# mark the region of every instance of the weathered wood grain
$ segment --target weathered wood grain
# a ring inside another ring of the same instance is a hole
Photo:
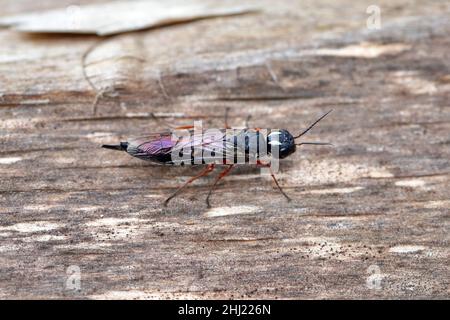
[[[450,39],[449,6],[439,1],[382,1],[382,30],[370,31],[365,28],[367,3],[348,1],[270,1],[261,2],[267,9],[261,13],[199,21],[103,39],[91,36],[31,35],[0,29],[0,298],[449,298],[450,119]],[[296,133],[331,107],[335,111],[308,135],[308,141],[331,141],[336,147],[306,147],[281,163],[280,182],[294,201],[287,203],[267,178],[253,168],[239,168],[228,177],[212,200],[213,209],[208,210],[203,200],[214,176],[196,182],[167,208],[160,206],[164,198],[199,169],[159,167],[104,149],[99,146],[164,128],[166,122],[184,125],[199,117],[210,127],[222,126],[225,107],[230,107],[230,123],[241,126],[250,113],[252,126],[286,128]],[[2,16],[39,8],[30,1],[16,3],[4,1]],[[68,267],[74,265],[81,269],[81,291],[72,291],[66,285]],[[57,7],[59,2],[46,1],[45,8]]]

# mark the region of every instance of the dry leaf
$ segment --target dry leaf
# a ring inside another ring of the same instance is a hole
[[[240,14],[256,10],[257,7],[240,3],[235,1],[189,0],[181,0],[159,1],[154,0],[150,1],[124,1],[82,6],[70,6],[66,8],[6,17],[0,18],[0,26],[8,26],[19,31],[42,33],[71,33],[94,34],[102,36],[144,29],[178,22],[189,21],[200,18]]]

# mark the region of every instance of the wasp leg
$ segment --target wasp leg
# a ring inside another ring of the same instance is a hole
[[[206,168],[197,175],[191,178],[184,184],[180,187],[170,196],[164,201],[164,206],[167,206],[170,200],[174,198],[181,190],[191,183],[197,179],[207,175],[208,174],[214,169],[214,164],[209,164]]]
[[[162,118],[156,116],[154,112],[150,113],[150,117],[151,116],[153,120],[162,124],[165,126],[169,127],[171,129],[175,128],[174,127],[174,126]]]
[[[173,128],[176,130],[189,129],[194,129],[194,126],[190,125],[185,125],[187,126],[181,126]]]
[[[245,128],[248,129],[249,127],[249,122],[252,116],[249,114],[246,119],[245,122]]]
[[[271,175],[273,179],[279,190],[287,200],[287,201],[291,201],[292,200],[283,190],[279,184],[273,172],[272,171],[271,167],[269,165],[269,169],[271,173]]]
[[[228,124],[228,116],[230,108],[231,107],[227,107],[226,106],[224,119],[225,129],[231,129],[231,128]]]
[[[229,165],[227,168],[222,171],[216,179],[210,190],[206,199],[206,203],[208,208],[212,207],[211,206],[209,200],[216,187],[217,183],[226,176],[230,172],[234,165]]]
[[[281,193],[287,200],[287,201],[291,201],[292,200],[283,190],[279,184],[272,169],[271,168],[271,163],[265,164],[258,160],[256,164],[262,167],[266,167],[269,168],[271,176],[275,183]]]

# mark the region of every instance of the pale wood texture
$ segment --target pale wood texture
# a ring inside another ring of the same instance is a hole
[[[450,118],[450,28],[448,3],[440,1],[378,1],[382,11],[382,30],[366,30],[368,1],[257,1],[265,7],[264,12],[204,20],[110,37],[24,34],[1,28],[0,32],[0,298],[449,298],[449,294]],[[305,147],[281,163],[280,183],[295,201],[288,203],[277,192],[270,179],[252,168],[238,168],[225,180],[212,200],[214,208],[208,211],[203,200],[215,176],[196,182],[167,208],[160,206],[164,198],[200,168],[161,168],[99,146],[165,128],[164,121],[185,126],[200,116],[210,128],[222,126],[225,107],[230,107],[230,123],[241,126],[249,113],[254,127],[286,128],[296,133],[330,108],[335,111],[306,137],[309,141],[331,141],[336,147]],[[1,16],[61,7],[70,1],[39,1],[0,1]],[[66,287],[68,266],[77,265],[81,271],[81,291],[74,292]]]

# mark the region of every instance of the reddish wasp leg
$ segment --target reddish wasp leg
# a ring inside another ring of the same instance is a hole
[[[168,206],[167,205],[171,199],[172,199],[185,187],[197,179],[207,175],[208,174],[214,169],[214,164],[209,164],[205,169],[196,176],[195,176],[191,178],[184,184],[180,187],[169,197],[164,201],[164,206]]]
[[[174,128],[176,130],[188,129],[192,129],[195,127],[191,125],[186,125],[188,126],[182,126]]]
[[[163,124],[168,127],[172,129],[173,127],[174,129],[173,125],[172,125],[165,120],[161,118],[156,116],[154,113],[150,113],[150,115],[153,119],[154,120]]]
[[[228,124],[228,117],[229,109],[231,108],[227,107],[225,111],[225,120],[224,118],[225,129],[231,129],[231,128]]]
[[[273,179],[275,183],[279,190],[285,198],[289,201],[293,200],[283,191],[283,190],[279,184],[271,168],[271,164],[270,163],[266,164],[263,163],[259,160],[257,160],[257,165],[260,166],[269,168],[271,176]]]
[[[249,114],[246,119],[245,122],[245,128],[248,129],[249,127],[249,122],[251,118],[251,115]]]
[[[229,165],[228,168],[224,169],[219,175],[216,179],[210,190],[206,199],[207,207],[210,208],[211,206],[209,201],[210,197],[215,189],[218,182],[226,176],[230,172],[234,165],[232,164],[233,165]]]

